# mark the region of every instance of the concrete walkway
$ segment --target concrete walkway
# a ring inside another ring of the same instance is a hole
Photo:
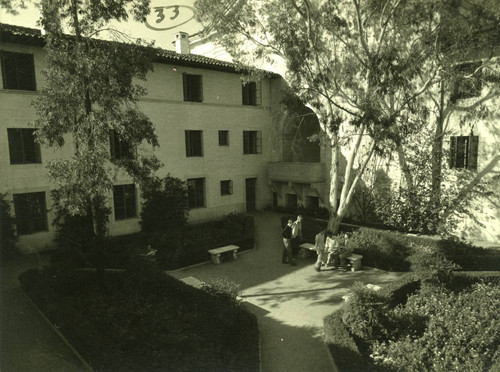
[[[76,372],[88,370],[71,349],[58,334],[46,321],[21,289],[17,275],[30,268],[40,266],[46,263],[46,256],[28,255],[15,258],[2,263],[0,270],[1,289],[0,294],[0,371],[5,372]]]
[[[254,251],[240,254],[235,261],[228,260],[219,265],[208,264],[171,272],[172,276],[190,283],[195,283],[199,280],[206,282],[216,278],[224,278],[239,284],[248,309],[258,317],[261,337],[261,364],[263,372],[292,371],[296,372],[323,371],[337,371],[336,367],[323,341],[323,317],[342,306],[342,296],[349,292],[349,287],[356,281],[383,286],[397,278],[400,274],[365,268],[358,272],[323,271],[318,273],[313,268],[313,258],[298,259],[298,266],[294,267],[281,263],[282,248],[280,215],[275,213],[259,212],[254,214],[256,226],[256,242]]]
[[[256,231],[255,250],[239,255],[237,261],[226,261],[219,265],[206,264],[169,273],[174,277],[193,283],[219,278],[225,278],[239,284],[245,300],[245,306],[258,317],[261,337],[261,363],[263,372],[306,372],[337,371],[323,340],[323,317],[342,306],[342,296],[348,293],[350,287],[355,281],[383,285],[397,278],[398,274],[364,268],[356,273],[331,271],[315,272],[312,265],[313,259],[299,259],[296,267],[281,264],[282,243],[281,238],[280,215],[275,213],[259,212],[255,215]],[[89,371],[72,350],[46,321],[20,289],[18,275],[29,268],[41,266],[47,263],[47,256],[30,255],[2,263],[0,270],[1,287],[0,298],[0,372],[54,371],[59,372]]]

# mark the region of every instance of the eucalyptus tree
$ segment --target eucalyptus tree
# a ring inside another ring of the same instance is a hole
[[[223,1],[197,0],[195,4],[198,18],[226,49],[235,60],[247,65],[254,65],[257,61],[268,62],[283,68],[284,78],[293,90],[317,115],[321,129],[331,147],[331,158],[329,204],[329,228],[336,231],[353,198],[354,190],[374,153],[391,151],[400,147],[402,115],[434,83],[437,72],[434,60],[429,58],[434,30],[428,24],[438,16],[433,10],[434,1],[388,0],[340,0],[336,1],[304,0],[253,0]],[[342,151],[347,152],[347,165],[342,173],[339,163]],[[418,80],[417,76],[428,76],[425,81]]]
[[[144,185],[152,176],[160,164],[152,153],[143,151],[139,145],[145,142],[154,147],[158,145],[152,122],[138,107],[138,101],[146,92],[138,80],[145,80],[147,72],[152,70],[153,49],[145,45],[139,40],[123,40],[123,34],[118,34],[122,42],[96,39],[103,30],[112,30],[109,26],[110,20],[125,21],[130,17],[143,22],[149,10],[149,0],[126,0],[115,2],[72,0],[41,0],[42,13],[41,24],[46,33],[44,50],[47,66],[44,72],[45,80],[41,95],[34,102],[38,117],[35,123],[37,140],[44,145],[60,149],[66,144],[73,154],[69,157],[63,157],[47,162],[49,176],[54,185],[54,204],[63,216],[78,216],[87,222],[87,230],[93,239],[105,235],[109,212],[108,198],[118,171],[123,171],[132,176],[135,182]],[[110,143],[119,147],[120,151],[111,156]]]

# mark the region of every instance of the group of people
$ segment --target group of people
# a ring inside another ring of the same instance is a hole
[[[314,265],[315,271],[321,271],[321,266],[337,268],[340,267],[343,271],[347,271],[346,264],[346,259],[349,255],[345,248],[348,238],[346,234],[335,235],[329,230],[323,229],[315,236],[315,247],[317,254],[317,260]],[[282,263],[296,266],[296,260],[300,247],[300,243],[302,240],[302,223],[303,217],[299,214],[296,220],[289,219],[282,232],[283,241],[284,247],[282,255]]]
[[[317,260],[314,265],[315,271],[320,271],[322,266],[331,267],[335,269],[340,267],[344,272],[347,271],[346,264],[346,259],[349,255],[349,253],[346,249],[346,245],[348,238],[347,234],[334,235],[330,230],[322,229],[315,237],[315,247],[317,254]]]
[[[298,214],[296,221],[293,221],[293,219],[289,219],[282,233],[284,246],[282,257],[282,264],[291,264],[292,266],[296,266],[296,259],[298,254],[300,242],[302,238],[302,216]]]

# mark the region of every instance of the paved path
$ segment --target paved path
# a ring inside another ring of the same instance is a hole
[[[3,263],[0,268],[1,289],[0,294],[0,371],[5,372],[69,372],[88,371],[68,346],[63,342],[61,338],[45,320],[20,288],[18,275],[29,268],[44,264],[44,258],[36,255],[29,255],[16,258]]]
[[[367,269],[355,273],[351,272],[328,271],[316,272],[312,265],[314,259],[299,259],[296,267],[281,264],[282,243],[280,235],[280,215],[275,213],[258,212],[254,214],[256,226],[256,239],[255,250],[239,255],[237,261],[226,261],[219,265],[209,264],[169,273],[178,278],[192,283],[197,280],[206,281],[217,278],[225,278],[239,284],[247,307],[258,317],[261,336],[261,363],[263,372],[308,372],[337,371],[323,340],[323,317],[342,306],[342,296],[348,293],[350,287],[355,281],[383,285],[396,279],[399,274]]]

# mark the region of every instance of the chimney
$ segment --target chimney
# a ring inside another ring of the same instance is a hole
[[[188,33],[179,31],[175,34],[175,38],[176,52],[182,54],[188,54],[190,53],[190,49],[188,37]]]

